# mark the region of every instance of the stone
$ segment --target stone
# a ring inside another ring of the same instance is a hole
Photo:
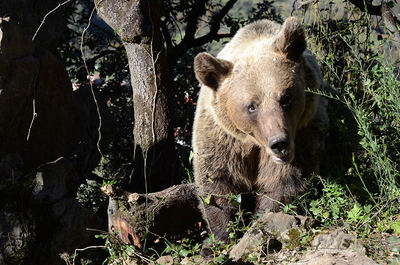
[[[347,265],[354,264],[373,265],[378,264],[363,254],[365,254],[365,249],[355,236],[347,233],[340,229],[336,229],[336,230],[317,235],[314,239],[311,244],[314,250],[308,253],[297,263],[292,263],[292,265]]]
[[[73,100],[72,86],[63,63],[46,50],[34,45],[23,29],[11,20],[10,22],[2,20],[0,26],[1,35],[0,46],[0,82],[1,86],[0,101],[0,156],[10,153],[18,152],[21,156],[27,169],[32,169],[41,164],[54,160],[63,155],[67,154],[77,138],[77,115]],[[37,114],[34,119],[34,109]]]
[[[20,264],[27,255],[29,245],[32,240],[34,240],[34,226],[31,217],[30,212],[24,214],[14,211],[0,210],[0,264]]]
[[[304,227],[310,227],[314,224],[314,220],[311,218],[303,216],[293,216],[282,213],[269,212],[265,214],[253,224],[251,228],[247,231],[239,242],[233,246],[229,254],[230,258],[234,261],[245,260],[249,254],[258,256],[263,252],[278,251],[284,248],[294,249],[300,242],[300,235]]]
[[[53,34],[50,32],[60,25],[50,23],[60,9],[51,15],[33,43],[32,37],[40,21],[47,12],[59,3],[54,0],[43,0],[39,6],[28,0],[0,1],[2,12],[11,16],[6,19],[0,19],[0,207],[0,264],[19,264],[23,261],[28,264],[65,264],[60,258],[59,253],[72,253],[76,248],[83,247],[96,243],[95,232],[86,230],[91,228],[104,230],[106,226],[104,217],[96,215],[80,205],[75,198],[78,186],[83,177],[87,177],[100,160],[100,155],[97,150],[98,124],[97,112],[89,88],[79,89],[74,93],[64,64],[43,47],[48,48],[62,31]],[[104,98],[98,99],[102,116],[102,144],[107,145],[105,134],[112,129]],[[37,16],[36,9],[47,10],[45,14]]]
[[[206,260],[202,257],[199,255],[195,255],[197,256],[186,257],[179,263],[182,265],[194,265],[192,264],[204,265],[208,264]]]
[[[295,263],[290,263],[290,265],[358,265],[356,264],[365,265],[376,265],[378,264],[371,259],[364,255],[350,250],[336,249],[323,249],[312,251],[308,253],[299,261]]]
[[[349,234],[338,228],[337,230],[323,234],[317,235],[314,239],[311,244],[316,250],[323,249],[351,249],[363,254],[365,253],[365,249],[355,236]]]
[[[105,226],[105,221],[79,204],[75,198],[78,177],[76,169],[75,163],[66,158],[62,157],[54,161],[45,164],[39,167],[36,177],[36,184],[32,194],[32,210],[36,226],[36,238],[35,243],[31,247],[32,258],[38,264],[62,264],[59,254],[64,252],[73,253],[75,249],[85,247],[89,244],[95,244],[95,240],[94,236],[97,232],[89,231],[86,228],[101,229]]]
[[[35,225],[32,216],[32,212],[24,201],[27,196],[26,190],[29,189],[30,183],[23,183],[24,169],[24,164],[19,154],[13,153],[0,157],[0,264],[20,264],[27,255],[30,243],[35,239]]]
[[[165,265],[172,265],[174,264],[174,260],[172,256],[168,255],[166,256],[162,256],[156,260],[156,264]]]
[[[77,183],[77,176],[75,171],[74,173],[74,164],[70,161],[64,157],[60,157],[60,158],[54,161],[45,164],[39,167],[36,176],[36,184],[34,189],[32,193],[34,199],[48,202],[55,202],[60,199],[67,196],[69,191],[68,186],[69,185],[73,186],[73,182]]]

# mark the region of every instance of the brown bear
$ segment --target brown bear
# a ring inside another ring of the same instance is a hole
[[[322,146],[328,120],[326,112],[326,100],[311,91],[324,90],[322,75],[314,57],[306,48],[306,42],[303,28],[296,18],[290,16],[283,25],[267,20],[257,21],[242,28],[223,49],[216,58],[206,53],[201,53],[195,57],[194,67],[196,76],[202,85],[195,116],[193,134],[194,168],[195,181],[204,200],[200,206],[210,231],[218,240],[229,241],[227,227],[235,215],[236,209],[230,201],[231,195],[244,194],[254,194],[254,211],[263,213],[265,210],[278,211],[281,204],[286,203],[305,190],[303,177],[318,169],[318,152]]]

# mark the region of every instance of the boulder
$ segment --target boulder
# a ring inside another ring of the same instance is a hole
[[[21,156],[27,169],[32,169],[41,164],[55,159],[68,153],[77,137],[77,117],[72,94],[72,86],[63,63],[56,58],[49,52],[39,47],[35,46],[21,27],[15,23],[2,20],[0,24],[0,133],[0,156],[5,154],[18,152]]]
[[[292,265],[354,265],[358,264],[367,265],[376,265],[378,264],[371,259],[364,255],[360,253],[349,250],[339,249],[323,249],[319,250],[315,250],[308,253],[298,262],[289,264]]]
[[[74,92],[64,65],[47,50],[32,42],[32,29],[17,19],[9,19],[0,19],[0,206],[0,264],[46,264],[66,264],[59,258],[61,253],[72,253],[76,248],[85,247],[94,243],[94,232],[88,232],[87,228],[105,230],[105,216],[95,215],[76,201],[76,192],[79,185],[100,161],[100,155],[97,149],[98,119],[96,108],[89,87],[82,88]],[[103,131],[111,131],[105,100],[97,98],[102,113]],[[12,3],[17,6],[28,1],[18,0]],[[106,139],[106,133],[102,133],[102,140]]]
[[[355,236],[347,233],[340,229],[317,235],[314,239],[311,244],[314,250],[306,254],[301,260],[296,263],[292,263],[291,265],[346,265],[360,264],[367,265],[374,265],[378,264],[365,255],[365,249]]]
[[[95,244],[94,235],[98,232],[88,231],[87,228],[102,230],[105,226],[105,220],[91,212],[80,204],[75,199],[78,177],[74,161],[62,157],[54,161],[47,163],[38,168],[36,176],[36,184],[32,194],[32,207],[36,224],[36,239],[35,244],[31,246],[31,258],[38,264],[64,264],[58,255],[65,252],[72,254],[75,249],[85,247],[90,243]]]
[[[253,224],[251,228],[247,231],[239,242],[230,251],[229,256],[233,261],[246,260],[247,256],[251,254],[253,256],[260,256],[263,252],[268,253],[272,251],[280,251],[282,248],[293,249],[299,245],[301,239],[300,235],[304,228],[310,227],[314,224],[314,220],[311,218],[303,216],[293,216],[278,212],[279,213],[270,212],[265,214]]]
[[[19,154],[13,153],[0,158],[0,264],[12,265],[21,263],[27,255],[30,243],[34,240],[35,235],[34,231],[35,227],[33,220],[31,211],[23,200],[30,195],[25,193],[27,186],[23,181],[23,162]]]
[[[311,244],[316,250],[321,249],[350,249],[358,252],[364,254],[366,250],[362,245],[360,241],[358,241],[356,237],[350,234],[346,233],[341,229],[337,229],[337,230],[326,233],[320,234],[315,237]]]

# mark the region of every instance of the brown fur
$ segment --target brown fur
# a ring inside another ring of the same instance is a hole
[[[228,240],[227,224],[234,217],[235,209],[229,202],[230,195],[256,193],[255,210],[260,213],[268,209],[275,211],[279,210],[280,203],[287,203],[304,190],[303,175],[318,169],[318,151],[322,146],[327,119],[324,101],[314,94],[305,93],[305,89],[317,90],[323,88],[322,76],[314,58],[307,49],[303,28],[295,18],[288,18],[282,26],[270,21],[264,20],[253,23],[241,29],[219,54],[217,58],[205,53],[199,54],[195,60],[195,73],[202,85],[195,117],[193,136],[194,164],[195,180],[205,198],[210,196],[212,203],[200,205],[210,229],[217,239]],[[272,144],[279,137],[286,139],[287,146],[277,153]]]

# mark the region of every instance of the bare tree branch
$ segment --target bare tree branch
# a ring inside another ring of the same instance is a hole
[[[173,47],[171,36],[169,32],[169,31],[167,23],[167,19],[163,20],[165,21],[161,20],[161,31],[163,35],[165,42],[166,42],[167,50]]]
[[[65,5],[71,1],[72,0],[67,0],[63,2],[58,4],[58,5],[47,13],[43,19],[41,23],[34,34],[32,38],[32,41],[34,41],[37,35],[41,28],[44,24],[46,20],[47,17],[54,12],[59,8],[64,5]]]
[[[237,1],[238,0],[229,0],[221,10],[217,13],[213,15],[211,19],[210,32],[209,34],[216,34],[220,28],[220,27],[222,20],[232,8]]]
[[[210,32],[203,36],[193,40],[191,44],[192,47],[200,46],[212,41],[213,40],[220,40],[220,39],[233,36],[233,34],[218,34],[219,28],[220,30],[222,20],[232,8],[237,1],[238,0],[229,0],[225,5],[219,12],[214,14],[211,19],[210,26]]]
[[[195,1],[189,13],[188,14],[188,20],[185,32],[185,36],[181,42],[184,46],[184,44],[190,42],[194,39],[196,31],[197,31],[198,21],[200,17],[205,11],[205,7],[206,1],[204,0],[198,0],[200,1]]]
[[[120,55],[120,52],[118,50],[110,49],[106,49],[108,50],[103,50],[101,51],[96,55],[90,58],[88,58],[86,59],[86,63],[89,67],[93,64],[99,59],[106,56],[114,54],[115,55]]]
[[[221,10],[213,15],[210,22],[210,31],[206,34],[198,38],[195,38],[195,34],[197,30],[197,25],[199,16],[201,10],[198,10],[198,12],[193,11],[189,12],[190,15],[186,30],[185,36],[181,42],[176,46],[168,50],[168,59],[172,62],[176,62],[185,52],[191,48],[200,46],[205,44],[214,40],[220,40],[221,38],[232,37],[232,34],[218,34],[223,19],[233,7],[237,0],[228,0]],[[202,3],[204,1],[199,1]]]
[[[234,33],[218,34],[211,34],[209,33],[205,35],[196,39],[193,41],[193,45],[194,47],[201,46],[214,40],[217,41],[221,40],[220,39],[233,37]]]

